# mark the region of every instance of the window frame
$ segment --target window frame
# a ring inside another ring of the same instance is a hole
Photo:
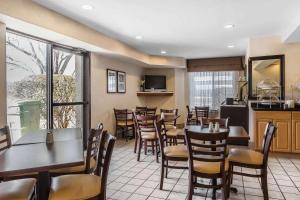
[[[84,147],[86,147],[87,138],[88,134],[88,130],[90,130],[91,126],[91,105],[90,101],[91,97],[90,70],[90,52],[80,48],[76,48],[57,43],[52,41],[41,38],[25,33],[8,28],[6,30],[7,33],[11,33],[37,41],[45,43],[47,47],[46,54],[46,64],[47,68],[46,73],[46,85],[47,111],[47,129],[53,129],[53,108],[57,106],[66,106],[83,105],[83,114],[82,112],[83,120],[82,128],[83,134]],[[53,65],[52,61],[53,57],[53,49],[60,49],[58,50],[68,51],[74,54],[78,54],[83,56],[83,66],[82,76],[83,82],[82,89],[83,89],[82,93],[83,97],[82,101],[78,102],[74,102],[54,103],[53,100]],[[7,71],[7,65],[5,65],[6,69]]]

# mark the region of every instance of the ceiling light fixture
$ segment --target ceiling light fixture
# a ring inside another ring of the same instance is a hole
[[[84,4],[86,5],[82,5],[82,9],[87,10],[92,10],[93,8],[93,6],[88,4]]]
[[[229,45],[226,47],[230,48],[234,48],[236,46],[233,45]]]
[[[161,50],[161,54],[166,54],[167,52],[165,50]]]
[[[142,40],[144,38],[140,35],[137,35],[135,38],[138,40]]]
[[[233,24],[227,24],[223,27],[226,29],[231,29],[235,27],[235,25]]]

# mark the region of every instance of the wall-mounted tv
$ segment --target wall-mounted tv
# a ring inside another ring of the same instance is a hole
[[[158,75],[145,75],[145,89],[146,91],[150,91],[154,89],[155,90],[165,91],[167,90],[166,85],[166,76]]]

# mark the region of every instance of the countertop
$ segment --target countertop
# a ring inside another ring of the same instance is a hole
[[[276,104],[278,105],[273,105],[272,104],[271,109],[269,105],[263,105],[255,103],[251,103],[251,108],[255,111],[290,111],[288,112],[295,111],[300,111],[300,107],[298,106],[297,106],[294,108],[289,108],[285,109],[284,110],[283,105]]]

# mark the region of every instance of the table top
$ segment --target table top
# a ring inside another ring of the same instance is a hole
[[[247,140],[247,141],[251,139],[250,138],[245,129],[241,126],[229,126],[229,131],[228,140]],[[213,134],[213,132],[210,132],[208,128],[207,127],[203,127],[199,125],[188,125],[184,128],[186,129],[190,130],[189,131],[205,133],[209,134]],[[224,132],[228,131],[228,129],[220,128],[219,132]]]
[[[46,172],[53,169],[76,166],[84,164],[83,145],[82,139],[75,139],[77,140],[57,141],[49,145],[45,143],[38,143],[34,144],[22,145],[13,146],[0,155],[0,176],[7,176],[20,174],[24,173],[39,172]]]
[[[64,129],[54,129],[52,130],[53,134],[53,138],[55,142],[58,141],[65,141],[69,140],[82,139],[82,130],[79,128],[68,128]],[[44,129],[40,130],[28,133],[21,137],[17,142],[13,144],[14,146],[17,145],[32,144],[39,143],[45,143],[46,141],[46,139],[47,129]]]

